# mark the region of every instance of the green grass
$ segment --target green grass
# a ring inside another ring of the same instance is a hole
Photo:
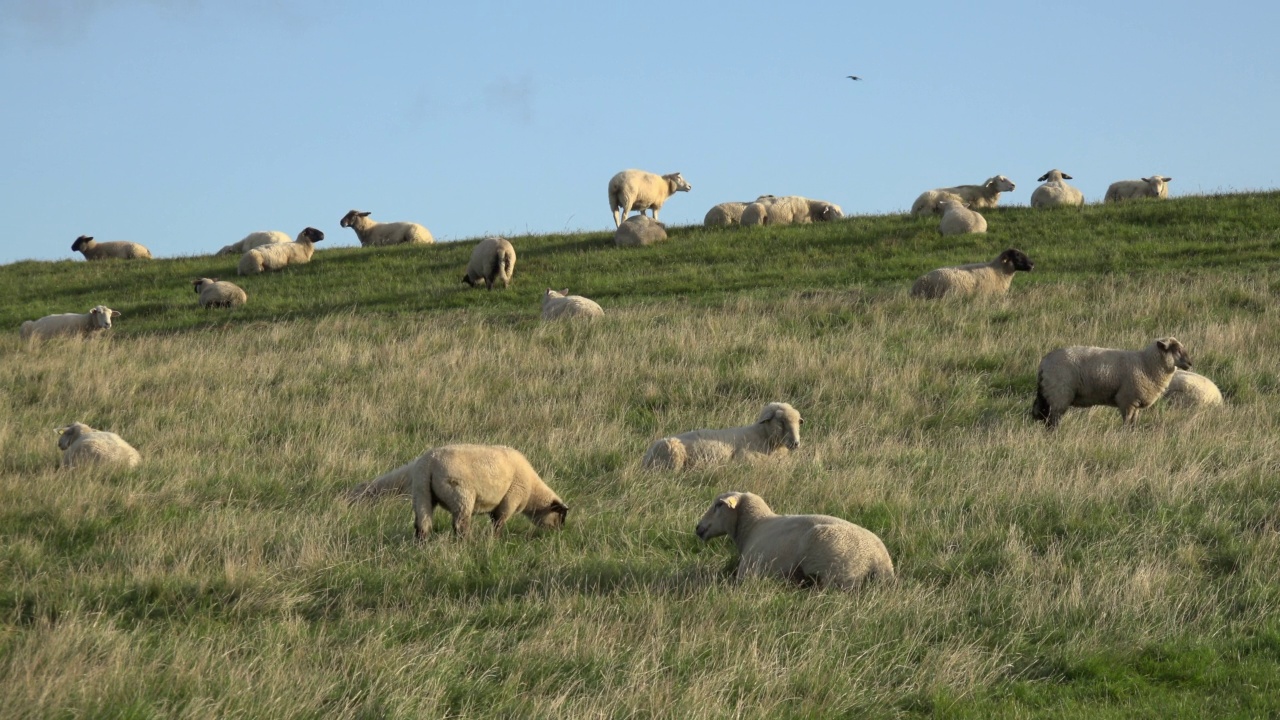
[[[899,216],[854,218],[822,226],[725,230],[674,228],[666,246],[619,251],[605,234],[514,238],[519,257],[511,291],[473,291],[458,283],[471,245],[321,251],[309,266],[236,280],[233,258],[195,257],[139,263],[28,262],[0,267],[0,325],[104,303],[124,312],[109,337],[22,345],[13,331],[0,338],[0,717],[843,717],[1260,717],[1280,715],[1280,330],[1275,311],[1280,289],[1280,194],[1268,192],[1038,213],[1017,207],[988,213],[989,235],[940,239],[932,222]],[[572,508],[564,531],[538,534],[520,517],[497,539],[479,521],[468,541],[449,539],[446,513],[435,515],[436,538],[415,544],[407,499],[347,507],[343,492],[437,445],[467,441],[519,447]],[[734,554],[726,541],[698,542],[692,526],[718,492],[757,491],[780,512],[839,514],[882,536],[900,577],[855,593],[803,590],[770,580],[732,581]],[[1038,358],[1064,343],[1137,347],[1163,334],[1175,334],[1227,397],[1227,408],[1196,412],[1156,404],[1126,430],[1112,408],[1071,411],[1052,435],[1028,421]],[[642,472],[638,461],[653,438],[693,428],[745,424],[770,400],[788,400],[806,416],[802,451],[776,461],[667,474]],[[911,279],[936,266],[989,259],[1014,245],[1037,261],[1004,298],[926,303],[906,297]],[[128,472],[58,470],[54,427],[77,419],[121,434],[143,453],[144,465]],[[537,305],[543,288],[567,286],[600,301],[608,315],[592,325],[540,323]],[[235,312],[198,310],[189,280],[216,275],[244,285],[251,304]]]

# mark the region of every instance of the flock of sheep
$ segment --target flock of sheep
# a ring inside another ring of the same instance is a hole
[[[526,514],[537,527],[558,528],[564,524],[570,508],[542,479],[519,450],[497,445],[448,445],[430,450],[406,465],[353,488],[346,497],[352,502],[384,495],[411,495],[416,538],[430,535],[434,508],[442,505],[452,516],[453,533],[466,536],[473,514],[488,514],[496,532],[515,514]],[[739,550],[738,577],[758,574],[847,589],[857,588],[869,578],[894,576],[893,562],[883,542],[873,533],[846,520],[824,515],[777,515],[754,493],[731,492],[719,495],[695,528],[701,540],[728,535]],[[1223,396],[1209,379],[1191,372],[1186,350],[1176,338],[1160,338],[1138,351],[1076,346],[1054,350],[1041,359],[1032,417],[1053,429],[1069,407],[1116,406],[1126,424],[1162,397],[1189,405],[1221,405]],[[655,440],[640,461],[647,471],[670,471],[785,454],[800,447],[801,414],[786,402],[770,402],[750,426],[695,430]],[[647,245],[667,238],[657,213],[673,194],[692,190],[680,173],[664,175],[626,169],[609,180],[608,193],[619,245]],[[988,262],[935,269],[916,280],[909,294],[923,299],[1005,293],[1017,271],[1032,271],[1035,263],[1022,251],[1010,247]],[[1000,193],[1014,190],[1014,182],[999,174],[980,185],[964,185],[927,191],[911,206],[913,215],[939,214],[941,233],[986,232],[986,221],[975,209],[996,207]],[[719,203],[706,214],[705,225],[758,225],[825,222],[844,217],[838,204],[801,197],[762,195],[753,202]],[[239,274],[258,274],[309,262],[323,232],[308,226],[293,241],[281,232],[256,232],[218,251],[219,255],[240,254]],[[77,422],[58,431],[63,467],[98,463],[134,467],[142,461],[139,453],[118,435]],[[461,281],[472,287],[508,286],[515,272],[516,250],[507,239],[492,236],[476,244]],[[21,337],[27,340],[72,334],[89,335],[109,329],[120,313],[100,304],[84,314],[51,315],[21,324]],[[434,243],[431,233],[416,222],[378,223],[363,211],[351,210],[339,223],[354,230],[362,246]],[[591,299],[547,288],[542,301],[543,319],[601,317],[605,311]],[[1084,196],[1065,182],[1072,177],[1054,169],[1043,176],[1032,197],[1032,207],[1080,206]],[[202,308],[235,308],[247,302],[247,294],[233,283],[201,277],[192,283]],[[103,242],[82,235],[71,247],[89,260],[151,258],[149,250],[133,242]],[[1169,179],[1156,175],[1141,180],[1114,182],[1105,194],[1107,203],[1141,197],[1165,198]]]

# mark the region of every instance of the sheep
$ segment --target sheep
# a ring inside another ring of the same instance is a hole
[[[1112,183],[1108,188],[1104,197],[1104,202],[1113,203],[1131,199],[1144,198],[1151,198],[1164,199],[1168,197],[1167,183],[1173,179],[1157,175],[1152,175],[1151,177],[1134,180],[1125,180]]]
[[[291,242],[291,238],[286,233],[279,231],[257,231],[249,234],[240,240],[224,247],[219,250],[215,255],[239,255],[257,247],[265,245]]]
[[[1033,191],[1030,202],[1031,207],[1036,208],[1065,207],[1078,207],[1084,205],[1084,197],[1080,190],[1066,183],[1065,180],[1074,178],[1054,168],[1037,179],[1044,184],[1039,186]]]
[[[987,229],[987,222],[982,215],[968,208],[955,196],[942,199],[938,204],[941,214],[939,225],[939,232],[944,236],[985,233]]]
[[[88,336],[111,328],[113,320],[122,314],[101,304],[90,309],[88,313],[66,313],[46,316],[36,320],[24,321],[20,328],[20,337],[24,340],[39,338],[45,339],[60,335],[79,335]]]
[[[1044,356],[1039,364],[1037,396],[1032,408],[1032,418],[1044,422],[1049,429],[1055,428],[1068,407],[1114,406],[1119,410],[1125,425],[1135,424],[1139,410],[1155,403],[1165,392],[1177,369],[1190,370],[1191,362],[1183,345],[1173,337],[1156,340],[1142,350],[1107,349],[1096,347],[1073,346],[1055,350]]]
[[[516,262],[516,253],[512,244],[503,237],[489,237],[480,241],[474,248],[465,273],[461,281],[472,287],[476,287],[478,283],[483,282],[487,289],[492,290],[497,280],[502,280],[504,289],[509,286]]]
[[[608,183],[608,193],[610,205],[616,227],[621,226],[623,220],[633,210],[637,210],[643,215],[645,210],[652,210],[653,220],[658,220],[659,211],[663,205],[674,193],[691,191],[691,186],[679,172],[663,175],[632,169],[628,169],[615,174]]]
[[[243,289],[232,283],[214,278],[200,278],[193,281],[193,290],[199,297],[198,301],[201,307],[208,308],[231,308],[243,305],[247,302],[247,295]]]
[[[81,252],[86,260],[127,259],[151,259],[151,252],[141,244],[125,241],[97,242],[92,236],[82,235],[76,239],[71,247],[73,252]]]
[[[942,200],[953,199],[961,204],[965,202],[960,196],[943,190],[930,190],[920,196],[913,205],[912,213],[916,215],[928,215],[941,216],[943,212]],[[916,212],[918,207],[920,211]]]
[[[728,226],[740,224],[743,212],[750,202],[725,202],[717,205],[710,209],[704,218],[704,226]],[[762,202],[776,197],[772,195],[762,195],[754,202]]]
[[[137,451],[119,436],[110,432],[96,430],[80,422],[76,422],[64,428],[59,428],[60,437],[58,443],[59,450],[64,451],[61,466],[67,468],[96,463],[101,464],[122,465],[129,468],[136,467],[141,461],[141,456]]]
[[[647,469],[662,469],[679,470],[740,459],[755,460],[770,455],[782,456],[800,447],[799,430],[804,421],[799,412],[787,403],[773,402],[764,406],[755,424],[746,426],[723,429],[701,429],[659,439],[652,443],[643,457],[642,466]]]
[[[964,185],[927,191],[919,196],[912,206],[911,214],[919,216],[936,212],[936,203],[941,199],[938,193],[948,193],[956,195],[975,209],[993,208],[997,206],[1000,193],[1015,190],[1015,184],[1002,174],[990,178],[981,185]]]
[[[594,301],[585,297],[576,295],[569,295],[569,288],[557,291],[547,287],[542,302],[542,320],[550,320],[576,318],[590,318],[602,317],[604,313],[600,305]]]
[[[665,229],[665,225],[645,215],[641,214],[626,219],[615,232],[615,244],[619,247],[631,247],[646,246],[666,241],[668,237]]]
[[[364,212],[352,209],[340,220],[340,227],[351,227],[356,233],[361,246],[383,246],[401,244],[433,244],[434,239],[431,233],[422,225],[410,222],[401,222],[379,223],[369,218],[370,212]]]
[[[1218,387],[1208,377],[1192,372],[1179,369],[1174,374],[1163,396],[1166,402],[1186,407],[1211,406],[1218,406],[1224,403],[1222,395]]]
[[[509,518],[517,513],[525,513],[538,527],[559,528],[564,524],[569,508],[541,479],[522,453],[510,447],[491,445],[456,444],[431,449],[413,461],[353,490],[348,497],[358,497],[409,489],[413,500],[415,536],[424,540],[432,530],[431,515],[437,505],[443,505],[451,514],[455,536],[468,535],[471,517],[475,513],[486,513],[490,515],[495,533],[500,532]]]
[[[826,515],[779,515],[774,513],[759,495],[741,492],[727,492],[718,497],[696,525],[696,535],[704,541],[727,534],[738,550],[739,558],[736,574],[738,580],[753,576],[779,577],[801,584],[855,591],[868,579],[894,579],[893,562],[882,540],[869,530],[843,519]]]
[[[936,269],[917,279],[910,290],[910,296],[931,299],[946,296],[989,295],[1006,293],[1010,287],[1015,271],[1033,271],[1035,265],[1026,254],[1015,248],[1009,248],[991,261]]]
[[[803,224],[836,220],[843,217],[842,209],[837,205],[826,201],[811,199],[799,196],[785,196],[781,197],[765,196],[744,208],[740,222],[743,226]]]
[[[317,229],[308,227],[299,233],[296,242],[266,245],[250,250],[243,255],[238,266],[238,274],[247,275],[280,270],[290,265],[308,264],[314,252],[314,243],[324,240],[324,233]]]

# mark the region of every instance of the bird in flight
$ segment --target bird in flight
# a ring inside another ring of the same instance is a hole
[[[855,81],[860,81],[862,78],[858,76],[854,75],[849,75],[848,78]]]

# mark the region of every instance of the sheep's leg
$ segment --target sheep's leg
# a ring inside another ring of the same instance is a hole
[[[619,209],[616,207],[611,208],[613,217],[615,221],[615,227],[620,227],[621,220],[619,214]]]
[[[654,207],[655,208],[651,208],[652,215],[654,222],[658,221],[658,215],[659,213],[658,208]],[[642,213],[643,215],[643,210]]]
[[[430,501],[423,503],[415,501],[414,505],[415,519],[414,525],[415,529],[415,538],[420,541],[428,538],[432,531],[432,516],[435,503]]]
[[[506,523],[515,513],[516,502],[509,494],[498,504],[490,514],[493,525],[493,530],[495,535],[500,534],[504,528]]]
[[[1123,424],[1127,426],[1132,426],[1136,424],[1136,419],[1138,414],[1139,408],[1136,404],[1132,404],[1132,403],[1119,408],[1123,420]]]
[[[475,503],[475,497],[474,493],[464,493],[458,498],[458,507],[454,509],[453,516],[453,530],[456,537],[466,537],[469,533],[471,517],[474,511]]]

